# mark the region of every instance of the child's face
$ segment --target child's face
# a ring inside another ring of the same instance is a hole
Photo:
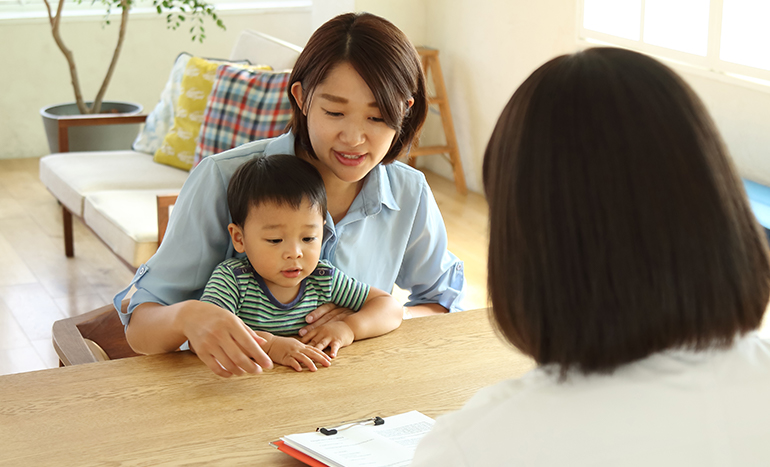
[[[287,204],[263,203],[250,209],[243,228],[230,224],[229,229],[234,247],[239,252],[245,252],[255,270],[265,281],[270,290],[276,298],[284,302],[292,300],[296,295],[300,282],[314,271],[319,261],[322,243],[324,222],[318,206],[311,205],[306,198],[298,210]]]

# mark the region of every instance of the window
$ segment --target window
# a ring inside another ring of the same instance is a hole
[[[770,92],[770,30],[767,26],[770,21],[770,0],[580,0],[579,32],[581,40],[591,43],[601,43],[625,47],[704,70],[761,84]]]
[[[308,8],[312,6],[312,0],[205,0],[215,6],[217,12],[230,11]],[[46,6],[43,0],[0,0],[0,20],[7,19],[22,19],[47,18]],[[63,9],[62,15],[66,17],[88,17],[92,16],[100,19],[105,16],[106,6],[101,0],[61,0],[67,2]],[[135,0],[132,14],[154,14],[152,0]],[[119,21],[120,10],[114,7],[111,13],[112,21]],[[54,13],[58,4],[58,0],[48,0]]]

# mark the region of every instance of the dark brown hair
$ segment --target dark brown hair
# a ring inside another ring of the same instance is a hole
[[[310,103],[315,87],[323,81],[330,70],[340,63],[349,63],[367,84],[374,96],[386,125],[396,130],[396,138],[381,163],[388,164],[409,150],[427,116],[428,108],[424,76],[417,51],[403,32],[387,20],[369,13],[347,13],[331,19],[314,32],[294,66],[291,74],[289,90],[294,83],[300,82],[303,90],[303,104],[306,110]],[[308,132],[306,115],[289,92],[293,115],[288,127],[294,132],[297,142],[312,158],[318,159],[313,151]],[[414,103],[410,109],[406,101],[414,98]]]
[[[499,118],[485,153],[483,176],[490,212],[488,283],[495,321],[507,340],[542,365],[557,364],[563,377],[571,367],[585,373],[606,372],[664,349],[679,347],[697,349],[730,345],[736,335],[758,328],[768,301],[770,276],[766,239],[755,220],[721,138],[701,101],[684,81],[660,62],[638,53],[614,48],[596,48],[552,59],[534,72],[516,91]]]
[[[321,175],[313,165],[293,155],[278,154],[262,157],[256,157],[241,165],[231,178],[228,186],[227,199],[232,223],[243,227],[251,207],[269,202],[281,205],[286,205],[299,209],[305,199],[313,206],[317,206],[323,219],[326,217],[327,203],[325,188]]]

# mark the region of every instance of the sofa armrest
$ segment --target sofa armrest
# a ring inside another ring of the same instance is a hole
[[[69,152],[69,141],[68,128],[72,127],[91,126],[145,123],[147,115],[96,114],[98,115],[84,115],[62,116],[58,117],[58,149],[60,153]]]

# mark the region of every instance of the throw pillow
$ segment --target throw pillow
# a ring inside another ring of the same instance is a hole
[[[240,145],[250,141],[278,136],[283,133],[291,117],[291,109],[288,93],[290,72],[256,71],[222,64],[217,70],[216,78],[206,106],[198,144],[195,153],[195,165],[208,156]]]
[[[183,51],[176,58],[159,100],[153,110],[149,113],[142,129],[132,145],[133,150],[153,155],[160,147],[165,136],[172,127],[174,118],[174,108],[179,98],[181,91],[181,84],[185,69],[192,55]],[[221,59],[208,59],[220,63],[232,63],[250,65],[249,61],[237,61],[231,62]]]
[[[184,72],[191,55],[183,52],[176,59],[169,76],[168,80],[154,109],[148,115],[143,128],[133,143],[132,148],[136,151],[154,154],[160,147],[165,136],[173,124],[175,102],[178,101],[181,90],[181,84]]]
[[[182,80],[179,98],[175,106],[175,113],[172,127],[165,136],[160,147],[155,153],[154,161],[185,170],[192,169],[196,143],[208,97],[213,85],[217,67],[220,63],[193,56],[188,62]]]

